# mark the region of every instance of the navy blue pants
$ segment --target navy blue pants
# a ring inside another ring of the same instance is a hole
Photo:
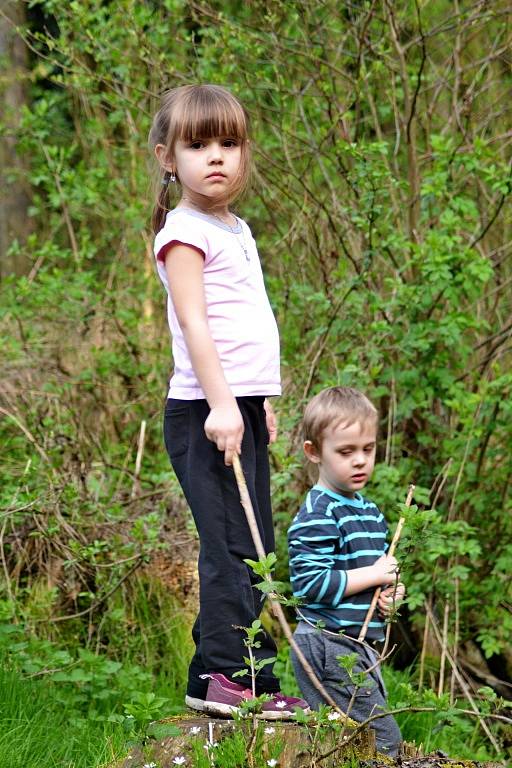
[[[190,665],[187,692],[192,697],[205,698],[207,683],[198,677],[206,672],[220,672],[229,677],[247,666],[242,658],[248,655],[243,643],[246,636],[241,627],[248,627],[259,617],[263,604],[263,593],[253,586],[260,580],[244,562],[245,558],[258,559],[241,502],[232,467],[225,467],[223,454],[205,435],[204,424],[210,410],[206,400],[183,400],[169,399],[166,404],[164,420],[164,440],[172,465],[191,510],[198,531],[200,543],[199,563],[200,607],[192,632],[196,650]],[[262,397],[253,396],[237,398],[245,427],[241,457],[242,465],[264,547],[267,553],[275,550],[270,497],[270,477],[268,455],[268,435]],[[279,683],[269,663],[256,677],[257,693],[279,691]],[[254,651],[256,658],[270,658],[276,655],[276,646],[269,634],[265,632],[258,637],[262,646]],[[249,686],[251,678],[247,675],[235,680]]]

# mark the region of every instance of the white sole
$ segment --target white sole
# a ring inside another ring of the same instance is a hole
[[[205,701],[203,711],[209,714],[219,715],[225,717],[231,717],[239,712],[239,708],[237,706],[221,703],[214,703]]]
[[[185,698],[185,702],[186,706],[196,711],[203,712],[205,711],[205,702],[203,699],[192,697],[186,694]]]
[[[240,708],[236,706],[227,704],[208,702],[205,701],[202,711],[209,714],[218,715],[225,717],[231,717],[236,714],[240,713]],[[276,721],[291,720],[295,718],[295,713],[288,711],[265,711],[256,714],[256,719]],[[247,713],[246,717],[250,717],[250,713]]]

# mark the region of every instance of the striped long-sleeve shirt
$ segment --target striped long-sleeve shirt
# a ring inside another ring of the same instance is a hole
[[[309,492],[304,503],[290,526],[288,533],[291,582],[294,596],[302,601],[299,611],[306,620],[336,632],[344,631],[348,636],[357,637],[366,615],[374,592],[374,588],[344,597],[348,570],[371,565],[387,550],[387,526],[383,515],[375,504],[356,493],[354,498],[347,498],[316,484]],[[383,623],[376,612],[367,631],[367,638],[377,640],[383,637]]]

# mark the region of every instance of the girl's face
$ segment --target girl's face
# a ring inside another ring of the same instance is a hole
[[[174,151],[174,164],[184,195],[192,199],[198,196],[204,196],[213,200],[217,197],[225,199],[228,191],[238,177],[241,159],[241,145],[239,140],[229,137],[212,137],[185,142],[178,139]]]

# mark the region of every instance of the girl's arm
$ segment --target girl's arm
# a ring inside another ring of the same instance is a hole
[[[172,300],[191,360],[192,366],[210,407],[210,413],[204,424],[206,436],[217,445],[218,450],[224,451],[226,465],[230,465],[235,452],[240,454],[244,427],[243,420],[235,398],[226,381],[215,344],[212,338],[208,324],[203,275],[204,262],[203,257],[198,251],[189,246],[177,244],[171,247],[166,255],[165,264]]]

